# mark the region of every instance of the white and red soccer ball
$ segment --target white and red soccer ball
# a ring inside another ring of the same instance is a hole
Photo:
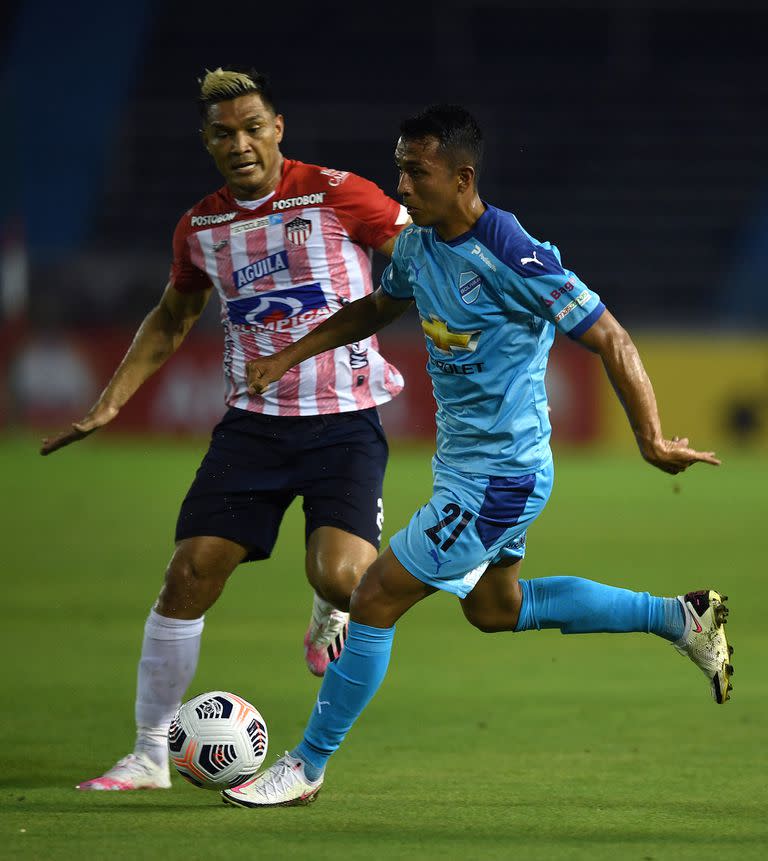
[[[183,777],[200,788],[219,790],[241,784],[254,776],[265,759],[268,745],[268,735],[265,721],[255,707],[237,695],[221,691],[212,691],[198,696],[182,704],[172,719],[168,735],[168,745],[171,762]]]

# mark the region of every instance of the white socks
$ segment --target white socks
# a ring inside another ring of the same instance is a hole
[[[145,627],[141,657],[138,667],[137,692],[135,710],[137,729],[137,738],[134,753],[144,753],[159,765],[167,763],[167,733],[170,722],[196,670],[205,617],[193,620],[182,620],[162,616],[151,609]]]

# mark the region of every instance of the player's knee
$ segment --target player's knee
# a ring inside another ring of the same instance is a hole
[[[491,611],[479,611],[473,608],[464,608],[464,614],[467,619],[475,628],[484,633],[495,633],[514,630],[517,623],[517,614],[514,612],[504,612],[499,609],[495,609]]]
[[[485,616],[479,616],[471,614],[464,614],[472,626],[484,633],[495,633],[499,631],[498,622]]]
[[[324,581],[321,587],[316,586],[315,588],[319,596],[339,610],[345,612],[349,611],[352,589],[333,581]]]
[[[202,614],[215,602],[222,590],[227,578],[200,564],[193,555],[178,548],[166,570],[165,581],[158,600],[158,611],[172,615],[178,612]]]
[[[476,620],[471,622],[474,627],[483,633],[497,633],[510,630],[512,629],[506,624],[500,623],[496,621]]]
[[[332,604],[338,609],[347,612],[350,606],[351,595],[361,579],[365,571],[365,565],[354,561],[341,561],[320,558],[314,562],[308,576],[313,587],[320,597]]]

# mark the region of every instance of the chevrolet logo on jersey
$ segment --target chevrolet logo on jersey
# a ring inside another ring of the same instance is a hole
[[[421,325],[425,335],[431,339],[436,349],[449,354],[460,351],[475,352],[482,331],[459,333],[450,331],[443,320],[431,318],[427,320],[421,319]]]

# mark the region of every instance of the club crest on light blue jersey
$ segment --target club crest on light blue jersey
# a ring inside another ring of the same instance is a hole
[[[466,304],[473,304],[479,296],[482,285],[482,278],[476,273],[472,271],[462,272],[459,277],[459,291],[462,301]]]
[[[484,211],[469,231],[446,241],[434,227],[408,226],[397,239],[389,266],[382,277],[381,290],[392,298],[416,302],[428,355],[427,367],[436,404],[437,448],[440,462],[463,473],[511,478],[534,475],[551,463],[549,443],[551,430],[545,381],[548,355],[557,330],[577,340],[606,310],[598,295],[562,264],[558,249],[527,234],[513,214],[484,203]]]

